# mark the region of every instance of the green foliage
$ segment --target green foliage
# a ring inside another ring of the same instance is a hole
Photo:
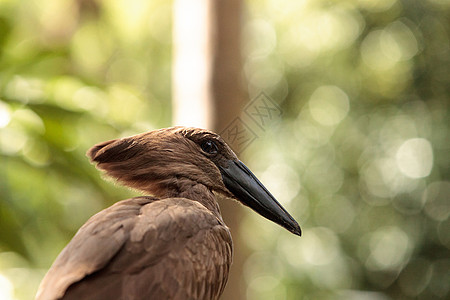
[[[449,157],[450,145],[449,127],[450,63],[450,7],[447,1],[387,1],[268,1],[250,4],[250,19],[246,27],[246,70],[251,96],[263,89],[282,106],[284,120],[258,131],[259,138],[244,152],[257,174],[278,199],[292,210],[304,229],[303,237],[297,240],[279,228],[268,228],[258,216],[249,215],[242,234],[255,252],[246,265],[247,299],[443,299],[448,297],[450,286],[448,269],[450,265],[449,221],[450,207]]]
[[[163,1],[136,3],[137,7],[115,1],[100,3],[93,1],[45,1],[1,1],[0,6],[0,240],[0,299],[8,299],[13,292],[18,299],[32,299],[43,275],[56,256],[77,230],[89,217],[106,206],[133,194],[104,180],[85,157],[85,151],[98,142],[170,125],[170,23],[171,6]]]

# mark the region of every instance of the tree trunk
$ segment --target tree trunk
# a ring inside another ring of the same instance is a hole
[[[238,154],[240,144],[229,134],[230,130],[240,133],[242,128],[239,117],[247,99],[244,91],[242,75],[241,40],[242,0],[175,0],[174,7],[174,60],[173,83],[174,124],[207,128],[222,134],[224,138]],[[247,250],[240,238],[239,227],[242,216],[242,207],[228,199],[220,202],[223,218],[233,235],[234,247],[234,258],[227,286],[221,299],[239,300],[245,298],[245,286],[242,272]]]
[[[211,24],[214,30],[212,42],[214,49],[212,74],[213,118],[213,129],[222,134],[223,138],[232,146],[235,151],[239,152],[239,144],[231,139],[227,131],[236,126],[240,133],[242,129],[240,122],[234,122],[240,116],[246,100],[244,93],[243,86],[241,47],[241,36],[242,0],[217,0],[213,2]],[[246,250],[239,234],[239,225],[243,215],[242,206],[232,201],[225,199],[220,204],[223,217],[227,225],[231,229],[234,245],[234,258],[227,286],[222,298],[232,300],[245,299],[245,282],[243,276],[243,266]]]

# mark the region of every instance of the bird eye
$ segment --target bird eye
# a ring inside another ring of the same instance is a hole
[[[205,140],[201,145],[201,149],[205,152],[209,154],[216,154],[218,152],[218,148],[216,144],[213,141],[209,140]]]

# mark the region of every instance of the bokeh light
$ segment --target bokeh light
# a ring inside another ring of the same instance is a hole
[[[413,178],[418,178],[425,177],[429,175],[431,171],[433,163],[433,156],[431,144],[425,139],[416,138],[414,139],[410,139],[402,143],[397,152],[396,157],[397,164],[401,172],[407,176]]]
[[[257,276],[280,277],[286,288],[281,295],[286,299],[440,299],[448,295],[450,284],[436,278],[443,272],[443,266],[435,270],[435,263],[447,261],[450,256],[448,233],[450,194],[448,179],[449,127],[448,101],[450,77],[440,66],[449,66],[450,34],[448,28],[449,6],[442,1],[408,2],[393,0],[366,1],[359,0],[342,2],[308,1],[265,1],[263,5],[251,2],[249,27],[258,43],[251,39],[247,46],[262,57],[248,57],[245,73],[250,92],[264,88],[283,109],[283,121],[277,126],[266,127],[254,144],[245,153],[251,165],[268,172],[263,176],[276,197],[282,199],[291,194],[282,188],[292,181],[291,170],[298,174],[300,191],[288,202],[303,228],[303,236],[298,241],[282,233],[271,239],[272,230],[264,230],[254,238],[247,238],[249,247],[256,251],[270,244],[282,259],[286,273],[266,272]],[[255,298],[265,296],[253,287],[247,291]],[[276,172],[278,164],[289,166],[289,172]],[[249,215],[253,228],[262,228],[262,224]],[[243,227],[243,237],[252,234],[252,229]],[[279,288],[278,280],[270,289],[269,294]],[[268,162],[263,159],[268,156],[273,158]],[[267,78],[259,82],[254,78]]]

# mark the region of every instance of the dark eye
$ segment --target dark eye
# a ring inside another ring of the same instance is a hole
[[[203,142],[202,141],[201,147],[203,151],[209,154],[216,154],[218,152],[218,148],[216,144],[212,141],[211,140],[207,140]]]

